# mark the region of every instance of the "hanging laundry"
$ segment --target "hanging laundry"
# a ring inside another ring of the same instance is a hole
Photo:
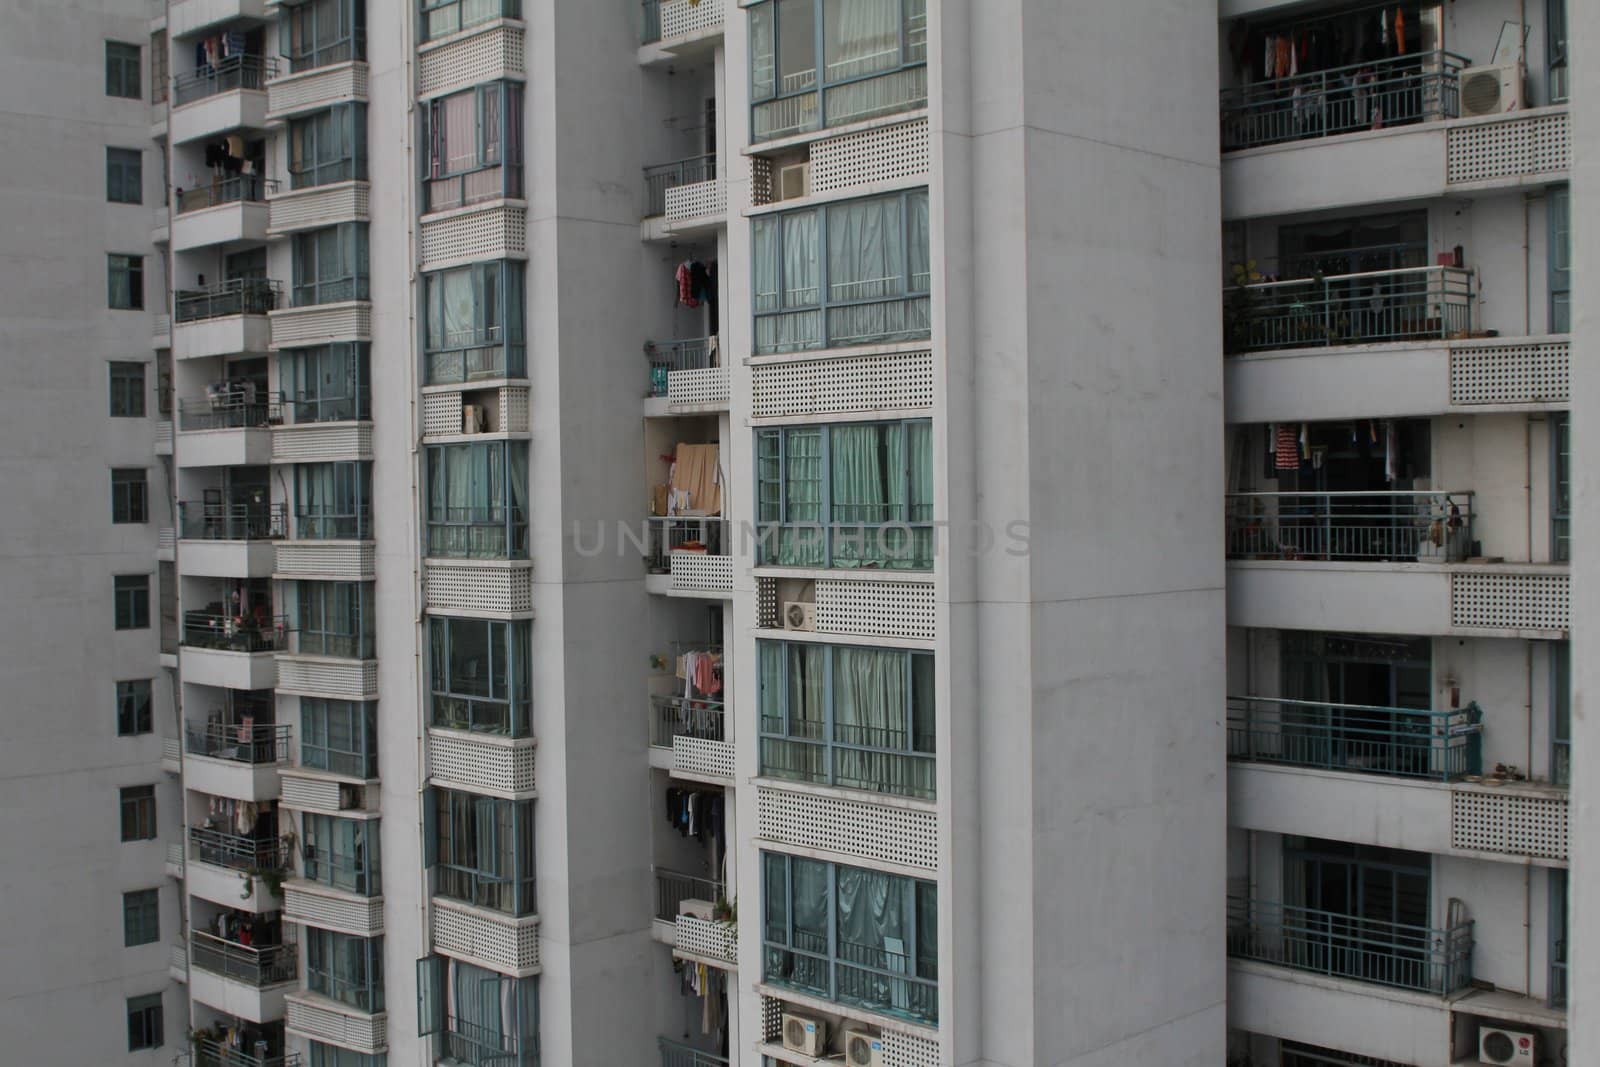
[[[1405,33],[1405,16],[1402,8],[1397,7],[1394,18],[1394,42],[1396,55],[1402,55],[1406,54]]]
[[[1275,465],[1277,470],[1298,470],[1300,465],[1299,440],[1292,426],[1280,424],[1276,432]]]

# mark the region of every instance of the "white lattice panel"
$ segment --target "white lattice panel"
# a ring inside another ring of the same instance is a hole
[[[1450,353],[1450,403],[1460,405],[1483,404],[1518,404],[1564,402],[1570,400],[1570,341],[1462,346],[1452,346]]]
[[[882,1045],[882,1057],[883,1067],[940,1067],[940,1044],[936,1041],[919,1035],[883,1028],[880,1033]]]
[[[539,969],[538,921],[536,917],[513,918],[436,896],[433,900],[433,949],[446,955],[485,963],[501,973],[522,977],[537,973]]]
[[[720,178],[676,186],[666,190],[664,216],[668,225],[698,219],[720,217],[726,214],[727,203],[725,183]]]
[[[175,551],[176,541],[176,530],[172,527],[163,527],[158,532],[157,550],[159,554],[163,554],[169,559]]]
[[[827,633],[931,640],[935,638],[934,587],[928,583],[895,582],[818,579],[815,586],[816,630]]]
[[[171,418],[157,420],[154,450],[157,454],[171,454],[174,446],[174,424]]]
[[[781,624],[778,615],[779,607],[777,597],[777,580],[770,578],[757,578],[757,625],[765,629],[776,628]]]
[[[676,920],[675,943],[676,952],[709,960],[719,961],[732,965],[737,961],[737,931],[731,924],[700,918],[696,916],[680,914]]]
[[[351,62],[268,80],[267,86],[267,118],[280,118],[296,113],[324,108],[338,102],[366,100],[367,94],[368,70],[366,62]]]
[[[511,433],[523,433],[530,431],[530,389],[526,386],[513,386],[507,385],[499,388],[500,422],[499,431]]]
[[[182,942],[171,944],[169,951],[169,973],[178,981],[187,981],[188,970],[187,945]]]
[[[929,129],[927,119],[819,140],[811,145],[811,192],[820,193],[869,184],[926,175],[930,165]]]
[[[383,932],[383,903],[381,897],[366,898],[324,890],[312,883],[290,882],[285,885],[283,895],[283,918],[290,922],[367,937]]]
[[[670,575],[671,587],[674,591],[731,594],[733,587],[733,559],[729,556],[711,555],[703,552],[675,551],[670,554]]]
[[[461,434],[463,429],[463,405],[462,394],[458,392],[433,392],[423,394],[423,432],[425,437]]]
[[[274,574],[279,578],[300,577],[325,580],[355,581],[370,579],[374,573],[375,546],[369,542],[302,541],[276,543]]]
[[[1454,573],[1451,577],[1451,601],[1452,625],[1459,627],[1554,631],[1564,631],[1570,628],[1570,595],[1569,580],[1567,574],[1493,574]]]
[[[523,28],[498,23],[486,28],[476,28],[418,48],[418,92],[425,99],[488,81],[509,77],[521,79],[525,72],[525,48]]]
[[[273,461],[280,463],[302,463],[360,459],[373,457],[371,423],[331,422],[275,426],[272,431]]]
[[[710,739],[675,735],[672,740],[672,772],[678,774],[709,778],[731,779],[734,775],[734,748],[732,743]]]
[[[159,350],[170,347],[171,329],[171,318],[170,314],[163,313],[153,316],[152,323],[152,347]]]
[[[281,655],[277,657],[278,688],[285,693],[335,699],[369,699],[377,694],[376,662]]]
[[[1507,118],[1452,126],[1447,133],[1447,183],[1459,183],[1563,172],[1570,167],[1570,128],[1567,111],[1514,114]]]
[[[668,371],[667,398],[669,406],[727,404],[731,396],[729,369],[724,366]]]
[[[526,209],[501,204],[487,208],[453,211],[447,217],[423,220],[420,225],[422,270],[430,270],[446,264],[527,257]]]
[[[370,188],[367,182],[351,182],[293,191],[270,197],[268,201],[269,216],[268,231],[271,235],[324,227],[344,222],[365,221],[369,219]]]
[[[336,342],[369,341],[371,337],[371,303],[353,301],[284,309],[270,312],[271,334],[270,347],[274,349]]]
[[[1566,796],[1526,794],[1508,791],[1486,791],[1455,789],[1452,793],[1451,841],[1453,848],[1556,860],[1566,860],[1569,852],[1569,806]]]
[[[688,34],[722,26],[724,22],[723,0],[668,0],[660,6],[661,37],[663,41]]]
[[[915,410],[932,408],[934,396],[932,351],[918,351],[880,355],[761,364],[752,367],[752,417],[761,418],[891,410]]]
[[[291,808],[333,813],[340,811],[340,782],[331,779],[282,773],[280,779],[280,800],[282,805]]]
[[[294,993],[285,998],[285,1029],[296,1035],[333,1044],[356,1051],[372,1054],[386,1052],[386,1014],[365,1015],[331,1000],[307,993]]]
[[[762,1041],[767,1043],[781,1041],[782,1026],[783,1002],[775,998],[763,996],[760,999],[760,1018],[762,1030]]]
[[[524,617],[532,613],[531,567],[498,565],[488,561],[443,561],[431,560],[426,563],[424,583],[425,602],[430,611],[465,612],[481,616],[508,617]]]
[[[182,759],[182,751],[180,739],[175,738],[164,738],[162,744],[162,761],[174,765],[173,769],[175,773]]]
[[[750,184],[750,200],[752,206],[763,206],[773,202],[773,192],[774,170],[771,158],[763,156],[751,156],[749,162]]]
[[[185,864],[185,856],[184,847],[181,842],[168,842],[165,862],[167,867],[177,871],[180,878]]]
[[[431,777],[476,791],[501,796],[531,794],[536,789],[535,772],[536,744],[530,739],[511,739],[454,730],[433,728],[429,730],[429,760]]]
[[[758,836],[767,841],[934,871],[938,869],[937,817],[934,811],[881,805],[760,786],[757,792]]]

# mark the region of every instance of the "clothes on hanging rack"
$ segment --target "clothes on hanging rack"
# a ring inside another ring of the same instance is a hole
[[[666,817],[669,824],[675,827],[682,837],[695,837],[703,842],[724,837],[724,797],[720,791],[707,791],[670,787],[666,790]]]

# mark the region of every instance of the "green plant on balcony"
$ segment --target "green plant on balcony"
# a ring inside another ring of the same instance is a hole
[[[730,934],[736,937],[738,926],[736,901],[731,901],[719,896],[713,905],[712,914],[712,920],[726,925],[729,929]]]
[[[1252,329],[1260,314],[1258,292],[1250,287],[1265,281],[1266,277],[1258,271],[1256,261],[1252,260],[1242,263],[1234,263],[1230,269],[1231,285],[1225,295],[1224,306],[1225,352],[1229,354],[1245,351],[1250,345]]]

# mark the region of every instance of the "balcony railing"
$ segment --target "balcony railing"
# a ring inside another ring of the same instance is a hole
[[[519,1037],[514,1034],[503,1033],[501,1027],[490,1027],[456,1018],[453,1013],[447,1013],[443,1042],[445,1055],[450,1061],[470,1067],[537,1067],[540,1061],[537,1037],[531,1034]]]
[[[1226,495],[1227,552],[1230,558],[1350,561],[1415,561],[1446,562],[1466,557],[1472,544],[1473,492],[1436,491],[1312,492],[1312,493],[1255,492]]]
[[[650,391],[648,395],[652,397],[666,397],[668,393],[668,374],[673,371],[710,368],[712,354],[711,339],[707,338],[690,339],[645,343],[645,355],[650,367]]]
[[[674,737],[681,736],[718,741],[724,741],[724,702],[681,696],[652,696],[651,701],[651,744],[657,747],[672,748]]]
[[[195,71],[177,76],[173,82],[173,105],[179,107],[218,94],[235,90],[264,90],[266,81],[277,74],[276,58],[251,55],[239,55],[225,58],[214,65],[203,65]]]
[[[363,504],[353,513],[332,513],[295,509],[291,525],[289,508],[285,503],[272,505],[271,524],[271,535],[274,539],[297,540],[367,540],[371,538],[370,508]]]
[[[1232,896],[1228,900],[1228,951],[1232,957],[1262,961],[1309,972],[1445,996],[1466,987],[1472,978],[1473,921],[1467,920],[1445,928],[1432,928]]]
[[[188,754],[251,764],[267,765],[289,761],[290,729],[289,724],[258,724],[188,723],[185,732],[185,748]]]
[[[728,556],[731,546],[731,531],[727,520],[716,516],[651,516],[647,521],[649,535],[645,557],[647,569],[655,573],[669,573],[672,552],[698,552],[716,556]]]
[[[239,982],[259,988],[291,981],[296,978],[296,946],[292,944],[265,946],[244,945],[200,931],[192,931],[191,936],[191,961],[193,967]]]
[[[674,162],[646,167],[644,173],[646,192],[646,217],[664,215],[666,208],[666,195],[668,190],[680,186],[714,180],[717,176],[717,158],[714,153],[692,157]]]
[[[523,167],[521,163],[496,162],[459,173],[427,177],[424,183],[425,212],[434,212],[458,208],[503,198],[520,198],[523,194]]]
[[[174,316],[177,324],[243,314],[264,315],[277,307],[280,301],[281,285],[275,280],[256,278],[241,278],[200,289],[178,290],[175,294]]]
[[[1437,265],[1251,283],[1224,289],[1227,349],[1232,353],[1306,347],[1441,340],[1469,335],[1473,325],[1474,273],[1471,269]]]
[[[1482,711],[1475,702],[1462,709],[1436,711],[1271,698],[1228,696],[1228,757],[1235,760],[1280,764],[1381,776],[1447,781],[1482,772]]]
[[[236,394],[181,399],[179,403],[179,428],[183,431],[197,431],[227,429],[253,429],[267,427],[270,410],[265,402],[250,400]]]
[[[724,885],[719,881],[660,868],[655,868],[656,892],[656,918],[670,922],[676,921],[679,914],[679,906],[682,901],[692,899],[714,902],[725,898]]]
[[[189,858],[199,862],[243,871],[258,870],[282,870],[285,866],[279,840],[275,838],[266,839],[241,836],[203,827],[191,827],[188,832],[189,842]]]
[[[219,540],[234,541],[265,540],[269,538],[272,526],[270,505],[264,504],[185,501],[179,503],[181,538],[188,540]]]
[[[525,510],[514,507],[469,507],[445,507],[430,511],[427,523],[428,556],[438,558],[504,559],[526,557],[528,550],[528,525]]]
[[[231,203],[252,202],[264,202],[268,193],[277,191],[278,182],[258,175],[241,175],[198,188],[176,190],[176,209],[179,215]]]
[[[194,1067],[302,1067],[302,1058],[299,1052],[287,1052],[259,1057],[242,1050],[229,1048],[223,1041],[207,1038],[201,1038],[194,1042]]]
[[[1460,72],[1470,61],[1450,52],[1424,52],[1224,89],[1221,96],[1222,147],[1224,151],[1455,118],[1459,115]]]
[[[795,946],[783,946],[769,943],[764,946],[763,975],[767,983],[788,987],[841,1003],[927,1023],[938,1022],[937,961],[925,958],[914,960],[908,954],[840,940],[834,957],[827,955],[827,937],[801,937],[797,933]]]
[[[272,651],[285,645],[286,630],[283,619],[271,620],[264,624],[248,613],[238,616],[213,614],[205,612],[185,612],[182,645],[188,647],[253,653]]]
[[[440,862],[435,868],[434,894],[438,896],[493,910],[509,916],[535,915],[536,880],[532,875],[519,879]]]
[[[271,402],[269,415],[273,423],[291,425],[362,420],[370,418],[370,389],[366,386],[360,386],[344,396],[314,396],[298,393],[291,395],[280,391]]]
[[[691,1047],[685,1044],[662,1037],[657,1039],[661,1054],[661,1067],[727,1067],[729,1061],[727,1057]]]

